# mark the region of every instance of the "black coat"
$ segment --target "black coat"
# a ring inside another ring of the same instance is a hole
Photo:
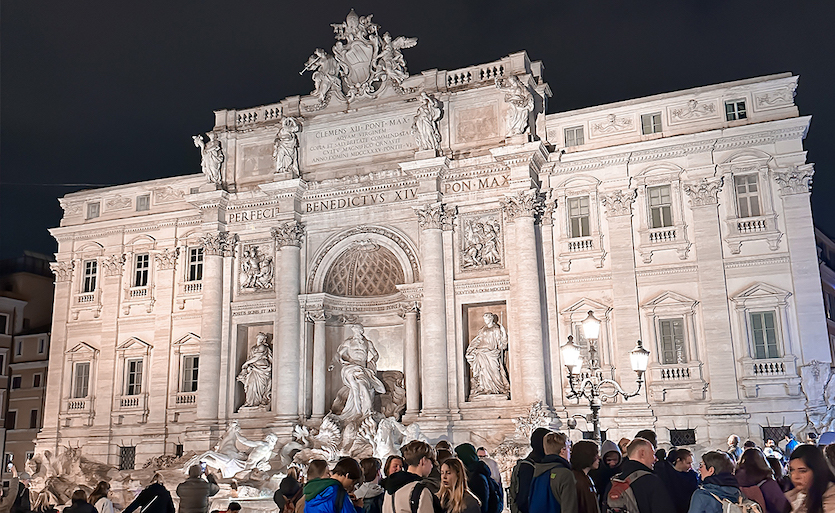
[[[622,464],[622,472],[616,476],[619,479],[624,479],[630,474],[638,470],[649,472],[649,474],[643,476],[636,480],[631,484],[631,488],[635,497],[640,513],[670,513],[675,512],[675,507],[671,498],[660,478],[656,475],[652,473],[653,471],[638,461],[626,459]],[[611,486],[611,482],[606,490],[606,496]]]
[[[664,460],[660,460],[655,465],[654,472],[663,482],[674,504],[676,513],[688,513],[691,498],[693,494],[699,487],[698,476],[691,468],[685,472],[678,472],[672,464]]]
[[[91,504],[85,501],[72,501],[71,505],[63,509],[63,513],[98,513],[97,509]]]
[[[152,483],[147,487],[124,509],[122,513],[130,513],[135,510],[139,509],[143,513],[175,513],[174,505],[170,493],[163,485],[156,483]]]
[[[207,474],[207,478],[208,482],[198,477],[190,477],[185,481],[178,485],[176,492],[180,499],[179,509],[179,513],[207,513],[208,509],[208,498],[214,495],[220,490],[216,480],[212,474]]]

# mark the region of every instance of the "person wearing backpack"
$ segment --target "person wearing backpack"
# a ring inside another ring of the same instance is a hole
[[[456,454],[465,466],[468,476],[467,482],[468,488],[481,502],[481,513],[500,513],[503,509],[503,499],[501,490],[496,482],[492,479],[489,467],[478,458],[476,449],[471,443],[465,443],[457,446],[455,449]]]
[[[385,483],[386,495],[383,502],[383,513],[434,513],[441,510],[439,501],[422,482],[429,474],[433,467],[433,448],[424,441],[414,440],[402,447],[401,452],[407,469],[392,474],[386,478]]]
[[[761,507],[764,513],[788,513],[791,509],[791,505],[785,496],[779,484],[775,481],[772,469],[766,460],[764,454],[757,449],[746,449],[743,454],[737,466],[735,474],[743,495],[749,499],[757,502]]]
[[[341,458],[331,472],[331,478],[320,478],[309,481],[304,487],[305,505],[304,509],[306,513],[360,513],[362,509],[362,500],[355,506],[350,495],[356,484],[362,480],[362,471],[358,462],[352,458]]]
[[[569,462],[570,452],[570,443],[564,433],[547,433],[543,441],[544,451],[546,455],[541,462],[535,465],[534,475],[529,494],[529,506],[531,513],[573,513],[578,511],[578,507],[576,481]]]
[[[508,493],[508,504],[512,513],[529,513],[528,501],[531,482],[533,478],[533,473],[535,464],[541,462],[545,456],[543,446],[543,439],[550,431],[545,428],[536,428],[531,435],[531,451],[528,456],[517,461],[512,471]]]
[[[736,506],[745,503],[736,478],[733,474],[734,465],[731,455],[725,452],[711,451],[702,455],[702,461],[699,466],[699,472],[702,478],[702,486],[693,495],[688,513],[722,513],[734,510],[724,507],[729,502]],[[759,506],[754,503],[758,510],[742,509],[735,510],[741,513],[746,513],[759,510]]]
[[[675,507],[671,498],[660,478],[651,472],[655,462],[655,448],[650,441],[639,437],[631,441],[627,447],[627,459],[623,460],[621,473],[613,477],[605,495],[605,511],[615,511],[619,508],[626,513],[671,513],[675,511]]]

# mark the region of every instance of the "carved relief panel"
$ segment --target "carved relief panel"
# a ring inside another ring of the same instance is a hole
[[[263,243],[242,243],[237,267],[239,288],[241,292],[260,292],[273,290],[274,264],[272,243],[261,242]]]
[[[461,228],[459,233],[460,249],[459,263],[461,271],[469,271],[504,267],[504,232],[502,224],[502,217],[500,211],[496,210],[492,212],[480,212],[475,215],[461,216]]]

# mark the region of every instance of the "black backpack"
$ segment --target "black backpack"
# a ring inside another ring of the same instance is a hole
[[[497,482],[491,476],[486,476],[488,483],[489,490],[488,503],[488,513],[500,513],[504,510],[503,491]]]

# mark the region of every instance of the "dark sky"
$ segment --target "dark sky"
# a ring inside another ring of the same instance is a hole
[[[730,1],[570,1],[373,2],[222,0],[63,1],[3,0],[0,11],[0,259],[19,255],[26,249],[51,254],[58,248],[46,229],[58,225],[62,213],[56,198],[91,185],[119,184],[199,172],[199,155],[190,136],[213,128],[213,109],[250,107],[277,102],[287,96],[309,93],[314,88],[309,74],[297,74],[315,47],[330,49],[334,41],[330,23],[341,22],[352,6],[361,15],[372,13],[384,32],[420,38],[417,47],[403,51],[411,73],[433,68],[449,70],[489,62],[521,49],[545,64],[545,76],[554,94],[547,111],[557,112],[709,84],[787,71],[801,75],[796,100],[802,115],[814,115],[806,146],[816,170],[812,199],[817,224],[835,236],[834,183],[832,141],[835,136],[835,35],[835,1]]]

